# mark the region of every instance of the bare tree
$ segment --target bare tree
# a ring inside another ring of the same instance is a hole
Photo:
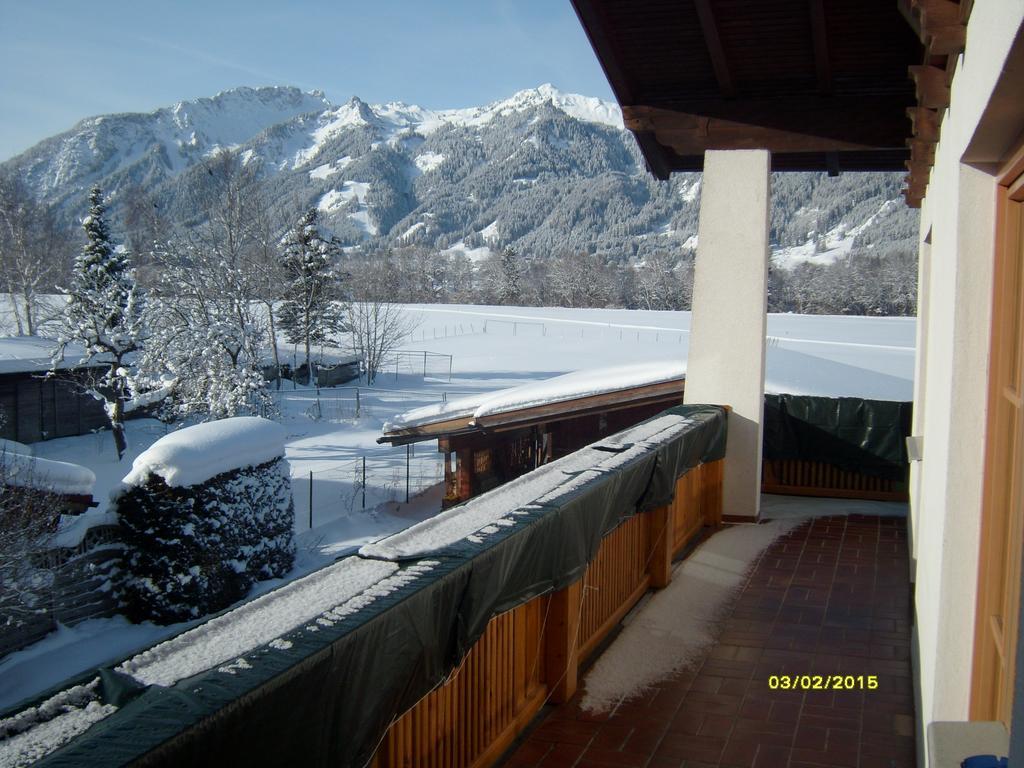
[[[551,264],[549,276],[551,292],[559,306],[572,307],[603,307],[607,305],[611,296],[611,281],[606,263],[596,254],[574,252],[557,256]]]
[[[34,471],[34,459],[30,456],[24,456],[0,447],[0,624],[18,624],[38,612],[52,582],[52,572],[38,565],[36,558],[57,528],[60,513],[54,503],[54,496]]]
[[[133,255],[141,284],[148,285],[151,281],[151,275],[157,255],[171,235],[172,228],[165,212],[157,200],[149,191],[138,185],[133,184],[121,191],[118,196],[121,201],[122,223],[126,246]]]
[[[171,251],[161,255],[160,280],[150,293],[147,322],[152,334],[139,362],[140,378],[149,388],[158,389],[162,382],[170,382],[171,395],[165,404],[169,416],[197,415],[215,419],[239,414],[267,412],[270,406],[259,364],[259,353],[264,327],[242,292],[248,286],[247,278],[223,261],[209,260],[188,241],[176,241]]]
[[[688,309],[691,303],[692,293],[693,263],[689,259],[677,264],[666,252],[658,251],[646,258],[643,264],[637,269],[634,302],[640,308],[654,310],[671,310]]]
[[[257,211],[262,199],[262,188],[256,165],[245,165],[237,154],[223,149],[207,160],[193,180],[188,192],[194,203],[205,215],[205,222],[200,226],[190,229],[184,243],[178,243],[179,257],[183,249],[186,253],[177,262],[189,264],[190,270],[200,269],[204,274],[192,282],[193,287],[202,287],[207,299],[215,300],[221,314],[221,320],[233,323],[240,332],[237,337],[256,342],[257,347],[245,350],[257,360],[259,334],[243,333],[247,329],[262,329],[262,321],[253,311],[252,299],[258,292],[258,275],[250,269],[253,254],[259,247],[254,222],[258,220]],[[233,362],[238,363],[237,354],[232,354]]]
[[[283,286],[286,278],[281,258],[282,228],[280,211],[271,205],[266,189],[262,187],[251,201],[252,209],[251,227],[252,243],[248,255],[247,264],[254,301],[261,305],[267,320],[267,335],[277,376],[277,385],[280,386],[280,373],[281,367],[277,336],[276,320],[274,315],[275,303],[281,296]]]
[[[41,308],[41,294],[50,292],[63,272],[70,253],[70,237],[58,227],[50,211],[37,202],[21,179],[11,174],[0,175],[0,275],[5,289],[10,295],[18,335],[34,335],[38,330]]]
[[[140,372],[148,385],[155,388],[162,382],[174,381],[164,410],[171,416],[197,415],[208,418],[221,418],[242,413],[265,413],[272,409],[261,370],[262,348],[268,325],[273,322],[272,306],[280,288],[274,263],[278,254],[273,215],[267,203],[256,165],[244,163],[237,154],[225,150],[217,152],[190,176],[184,192],[191,209],[199,212],[203,219],[189,229],[175,235],[156,256],[160,274],[151,293],[149,321],[153,337],[140,361]]]
[[[390,281],[390,274],[378,264],[366,262],[352,277],[353,294],[362,297],[347,304],[345,326],[351,351],[361,357],[368,384],[372,385],[388,358],[405,342],[416,326],[415,320],[391,300],[393,294],[388,293]]]

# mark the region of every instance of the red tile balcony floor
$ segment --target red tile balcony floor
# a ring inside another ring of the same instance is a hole
[[[550,768],[626,766],[636,768],[911,768],[915,765],[914,716],[910,658],[910,584],[905,519],[854,515],[818,518],[803,524],[773,542],[756,564],[724,622],[717,644],[700,664],[608,713],[594,716],[579,709],[580,692],[567,704],[551,710],[502,763],[508,768],[539,766]],[[841,675],[852,690],[783,690],[770,684],[774,676]],[[869,676],[877,677],[877,689],[867,690]]]

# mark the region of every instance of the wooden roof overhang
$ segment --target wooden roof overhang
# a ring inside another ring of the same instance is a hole
[[[541,405],[498,413],[476,418],[471,414],[386,432],[377,442],[399,445],[471,434],[486,434],[521,429],[557,421],[636,407],[664,403],[666,408],[681,402],[685,380],[681,378],[627,389],[547,403]]]
[[[621,107],[626,127],[634,133],[652,174],[664,180],[674,171],[701,171],[704,152],[710,149],[766,149],[772,152],[773,171],[909,171],[907,202],[919,202],[934,153],[941,110],[949,103],[945,64],[963,48],[965,8],[949,0],[571,0]]]

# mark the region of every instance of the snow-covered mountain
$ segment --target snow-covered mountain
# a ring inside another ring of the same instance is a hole
[[[632,136],[624,130],[618,105],[543,85],[479,108],[432,110],[399,102],[372,106],[354,97],[340,106],[331,105],[321,92],[284,88],[240,88],[144,114],[123,114],[90,118],[0,166],[21,175],[40,199],[54,206],[69,227],[82,215],[88,187],[99,182],[112,197],[114,215],[132,190],[145,189],[172,224],[198,220],[189,190],[202,183],[203,163],[219,149],[230,150],[274,182],[268,186],[289,215],[312,205],[346,245],[420,245],[466,253],[474,259],[507,245],[541,255],[572,250],[598,251],[628,260],[659,249],[677,250],[696,245],[699,175],[681,173],[668,182],[657,182],[646,173]],[[800,261],[805,251],[821,261],[859,245],[887,246],[913,237],[914,214],[899,203],[899,175],[848,174],[832,180],[817,174],[791,174],[777,177],[772,236],[791,262]]]

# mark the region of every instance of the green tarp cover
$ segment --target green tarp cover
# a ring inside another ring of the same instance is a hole
[[[431,571],[350,616],[327,626],[297,628],[283,636],[292,646],[285,650],[264,646],[243,656],[250,667],[228,674],[213,669],[166,688],[155,686],[133,691],[108,670],[104,684],[108,696],[129,700],[115,713],[38,764],[44,766],[361,766],[368,763],[391,722],[446,679],[496,615],[577,580],[596,555],[601,539],[627,516],[662,505],[672,499],[677,478],[698,464],[724,458],[727,420],[724,409],[712,406],[679,406],[663,413],[684,416],[690,423],[670,439],[651,445],[614,469],[580,484],[567,477],[565,493],[547,494],[543,504],[525,504],[515,526],[504,528],[478,543],[463,540],[417,560],[436,562]],[[582,450],[624,451],[632,446],[615,442],[614,437]]]
[[[833,398],[784,394],[765,396],[763,457],[767,460],[800,460],[826,462],[844,469],[896,480],[905,479],[907,465],[905,438],[910,434],[912,403],[851,398]]]

